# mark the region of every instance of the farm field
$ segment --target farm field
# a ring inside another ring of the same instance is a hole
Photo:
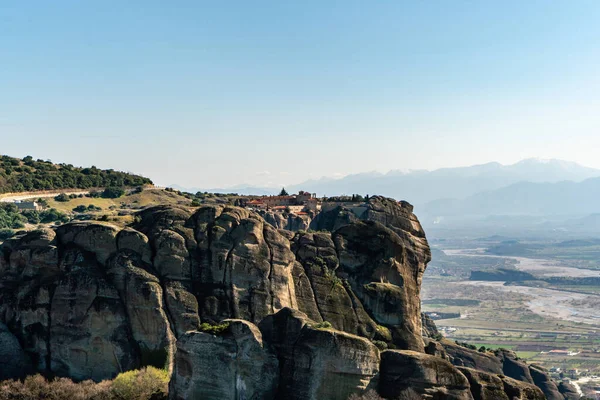
[[[595,276],[596,270],[580,270],[576,260],[566,263],[561,260],[517,257],[486,257],[474,243],[472,249],[465,251],[478,254],[469,256],[455,248],[446,253],[440,248],[435,248],[432,263],[434,267],[425,274],[422,290],[422,310],[431,315],[440,331],[449,339],[494,349],[501,347],[515,351],[519,357],[541,365],[555,372],[556,378],[564,377],[567,371],[571,371],[572,379],[600,374],[600,315],[597,311],[600,304],[600,288],[593,285],[571,285],[549,284],[542,281],[505,283],[501,281],[473,281],[468,278],[472,269],[489,270],[494,268],[525,269],[536,276]],[[460,317],[442,319],[449,314],[454,314]],[[436,261],[436,254],[442,256]]]

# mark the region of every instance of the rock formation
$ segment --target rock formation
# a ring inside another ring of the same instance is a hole
[[[504,393],[510,398],[540,398],[537,384],[549,396],[561,392],[540,368],[527,366],[508,354],[497,356],[467,352],[458,346],[427,339],[425,348],[422,333],[436,337],[435,324],[427,320],[423,330],[420,302],[421,279],[431,255],[425,235],[409,203],[374,196],[359,217],[342,207],[319,215],[311,222],[312,231],[290,232],[290,226],[238,207],[215,205],[193,210],[162,205],[141,211],[132,225],[123,229],[107,224],[87,222],[70,223],[53,230],[39,230],[5,241],[0,248],[0,340],[3,378],[21,376],[34,371],[82,380],[111,378],[120,372],[150,364],[171,369],[171,398],[240,399],[324,399],[345,400],[350,394],[375,389],[385,397],[412,396],[419,398],[489,398],[490,393]],[[377,346],[393,349],[381,352]]]

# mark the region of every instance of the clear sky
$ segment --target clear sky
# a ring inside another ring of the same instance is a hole
[[[528,157],[561,158],[600,168],[600,1],[549,1],[331,1],[71,0],[4,0],[0,2],[0,153],[21,157],[29,154],[37,158],[137,172],[152,177],[157,183],[210,188],[244,183],[277,186],[312,178],[376,170],[434,168],[498,161],[509,164]]]

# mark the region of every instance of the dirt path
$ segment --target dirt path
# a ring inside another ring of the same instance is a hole
[[[84,195],[90,193],[90,190],[82,191],[66,191],[62,190],[62,191],[51,192],[37,193],[39,194],[29,193],[25,194],[11,195],[4,197],[0,198],[0,202],[12,202],[25,200],[29,199],[48,198],[52,198],[57,196],[62,193],[70,195]]]

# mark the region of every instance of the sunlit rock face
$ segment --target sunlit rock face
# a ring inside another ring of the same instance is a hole
[[[501,357],[478,358],[428,339],[426,355],[422,333],[436,329],[429,321],[423,331],[420,304],[420,281],[431,256],[425,235],[409,203],[374,196],[359,211],[341,208],[317,215],[309,228],[291,232],[251,211],[239,207],[207,206],[195,209],[160,205],[141,211],[126,229],[98,222],[80,222],[28,233],[6,241],[0,246],[0,336],[3,379],[37,372],[80,379],[109,380],[120,372],[152,364],[172,371],[170,394],[173,398],[234,399],[345,399],[351,394],[374,390],[394,396],[410,391],[421,398],[471,398],[471,381],[486,382],[482,394],[500,389],[498,373],[545,387],[546,392],[561,393],[540,369],[530,369],[507,353]],[[501,380],[504,393],[538,393],[529,386],[522,387],[507,378]],[[465,376],[456,365],[482,370],[492,377]],[[218,324],[224,328],[217,333],[205,327]],[[393,350],[380,353],[385,346]]]

